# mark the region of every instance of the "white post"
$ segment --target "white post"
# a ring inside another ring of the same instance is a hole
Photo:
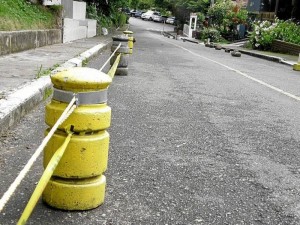
[[[192,38],[192,32],[196,30],[197,20],[197,14],[195,13],[191,13],[190,16],[189,31],[189,38]],[[193,23],[194,20],[194,25]]]
[[[189,28],[189,32],[188,37],[191,38],[192,36],[192,21],[193,17],[191,15],[190,17]]]

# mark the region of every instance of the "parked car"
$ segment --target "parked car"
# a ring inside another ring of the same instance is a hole
[[[166,23],[171,24],[176,24],[176,18],[174,17],[170,17],[166,19]]]
[[[136,18],[140,18],[143,13],[145,13],[145,11],[136,11],[135,15],[133,16]]]
[[[154,15],[152,19],[153,19],[154,22],[162,22],[162,16],[158,15]]]
[[[135,15],[136,11],[137,10],[131,10],[130,12],[130,16],[133,17]]]
[[[151,11],[147,11],[147,12],[142,14],[141,17],[143,20],[153,20],[154,16],[156,15],[160,15],[160,13],[159,12]]]
[[[122,11],[123,12],[128,15],[130,15],[130,9],[126,8],[123,8]]]
[[[154,15],[153,20],[155,22],[162,22],[166,21],[167,17],[167,16]]]

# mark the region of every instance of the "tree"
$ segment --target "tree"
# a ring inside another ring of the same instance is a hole
[[[171,6],[173,14],[175,15],[180,23],[180,24],[184,24],[189,18],[190,17],[190,13],[195,12],[199,12],[203,14],[206,14],[208,10],[210,2],[210,0],[167,0]]]
[[[121,8],[128,7],[128,1],[126,0],[83,0],[89,5],[93,5],[96,7],[98,14],[103,14],[101,15],[109,16],[116,11]]]
[[[140,7],[142,9],[149,9],[155,6],[154,1],[155,0],[140,0],[139,8]]]
[[[232,10],[234,6],[231,0],[225,0],[223,1],[219,1],[210,8],[208,12],[209,15],[212,19],[214,24],[220,27],[223,23],[224,20],[229,12],[232,12]]]
[[[140,0],[131,0],[129,6],[130,4],[130,7],[134,9],[138,9],[140,2]]]

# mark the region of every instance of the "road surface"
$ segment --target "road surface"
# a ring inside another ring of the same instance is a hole
[[[111,138],[108,169],[105,174],[107,178],[107,188],[105,204],[94,210],[78,212],[66,212],[49,208],[40,201],[27,224],[129,224],[156,224],[247,225],[293,225],[300,224],[300,139],[299,135],[300,121],[299,117],[300,107],[300,75],[287,66],[244,55],[240,58],[234,58],[230,54],[192,43],[166,38],[156,31],[163,28],[161,24],[131,18],[130,22],[136,41],[133,54],[130,58],[128,76],[116,76],[109,90],[109,104],[112,109],[112,124],[109,130]],[[42,105],[22,120],[20,124],[2,136],[0,140],[0,194],[4,193],[42,140],[44,125],[44,106]],[[0,224],[15,224],[26,204],[42,172],[41,159],[39,160],[0,215]],[[107,51],[88,63],[89,67],[100,68],[111,52]]]

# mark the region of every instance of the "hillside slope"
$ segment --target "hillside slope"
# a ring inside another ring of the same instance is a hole
[[[33,4],[26,0],[0,0],[0,31],[28,30],[37,29],[46,29],[57,28],[58,24],[58,20],[57,18],[59,14],[60,7],[53,7],[47,8],[43,6],[39,5]]]

